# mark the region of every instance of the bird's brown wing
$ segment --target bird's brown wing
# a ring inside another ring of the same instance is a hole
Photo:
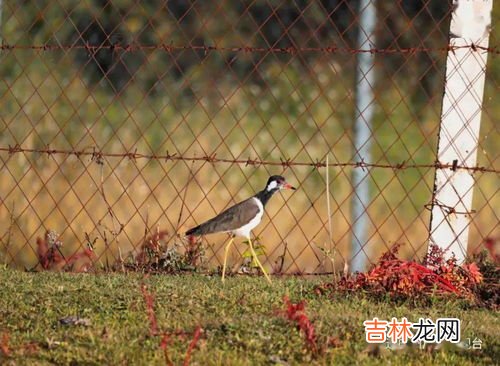
[[[259,206],[252,197],[229,208],[213,218],[203,223],[198,226],[187,231],[185,235],[202,235],[220,232],[232,231],[237,229],[251,221],[259,212]]]

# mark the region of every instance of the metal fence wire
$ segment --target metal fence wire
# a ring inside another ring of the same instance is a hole
[[[280,193],[269,202],[264,220],[256,230],[264,265],[277,273],[323,273],[342,268],[360,254],[374,261],[395,243],[403,243],[402,254],[410,258],[421,258],[427,252],[435,170],[467,169],[475,179],[468,250],[470,254],[499,239],[499,119],[500,113],[498,28],[493,25],[488,48],[469,45],[471,58],[478,52],[489,53],[476,166],[441,163],[436,154],[448,50],[452,3],[439,0],[403,1],[371,1],[377,11],[372,44],[359,46],[361,1],[321,0],[208,2],[204,1],[62,0],[25,2],[2,0],[1,5],[0,98],[0,261],[20,268],[92,270],[122,267],[156,254],[165,262],[192,255],[190,264],[213,268],[221,263],[226,234],[207,236],[197,242],[184,238],[184,231],[264,188],[268,175],[280,174],[299,189],[292,194]],[[372,118],[369,126],[369,156],[359,157],[354,144],[358,55],[367,53],[373,62],[374,83],[370,85]],[[363,212],[365,223],[361,252],[353,252],[353,196],[360,194],[351,177],[354,170],[363,170],[369,189]],[[246,245],[240,241],[229,258],[236,268],[246,261]],[[496,1],[492,19],[499,19],[500,7]]]

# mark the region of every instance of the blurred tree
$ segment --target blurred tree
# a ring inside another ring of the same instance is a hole
[[[12,12],[17,21],[13,29],[4,29],[6,42],[15,43],[19,41],[64,44],[114,45],[136,43],[150,45],[161,43],[179,45],[214,45],[228,47],[248,46],[261,47],[355,47],[359,0],[350,1],[340,0],[298,0],[291,2],[272,0],[242,0],[220,4],[179,0],[138,2],[131,0],[90,0],[76,4],[69,0],[43,0],[35,2],[24,1],[22,11],[13,6],[7,6],[7,12]],[[179,50],[171,53],[146,51],[126,52],[113,49],[104,49],[91,54],[84,51],[72,52],[78,65],[83,66],[83,72],[92,83],[104,82],[114,93],[120,93],[131,82],[153,95],[162,91],[161,78],[171,78],[185,95],[192,95],[191,84],[205,83],[216,75],[219,81],[225,81],[229,66],[234,81],[263,84],[262,72],[272,63],[289,64],[292,56],[288,54],[243,53],[227,52],[216,54],[190,50]],[[376,33],[379,47],[444,47],[447,43],[447,32],[452,1],[430,0],[377,2],[377,12],[381,14]],[[378,58],[376,67],[382,67],[413,90],[412,101],[421,105],[439,88],[441,81],[442,58],[437,59],[436,54],[422,52],[412,56],[398,53]],[[293,62],[304,69],[319,59],[327,62],[343,56],[309,52],[293,57]],[[399,75],[398,71],[403,64],[415,71],[408,75]],[[195,73],[201,63],[211,73]],[[181,83],[188,78],[190,83]]]

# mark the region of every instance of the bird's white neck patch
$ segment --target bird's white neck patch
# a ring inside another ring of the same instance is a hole
[[[277,183],[276,181],[271,181],[267,187],[267,191],[270,191],[276,188],[278,184]]]

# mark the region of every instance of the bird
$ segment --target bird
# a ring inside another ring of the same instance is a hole
[[[199,236],[216,233],[225,232],[231,234],[231,238],[225,247],[222,275],[222,282],[224,282],[228,252],[236,236],[240,236],[245,237],[248,241],[251,253],[255,261],[263,273],[267,281],[271,284],[271,279],[264,269],[255,252],[251,239],[251,231],[260,224],[264,213],[264,208],[272,196],[277,192],[281,190],[295,190],[297,189],[287,182],[284,177],[278,175],[274,175],[269,177],[265,188],[251,197],[238,203],[203,223],[186,231],[185,236]]]

